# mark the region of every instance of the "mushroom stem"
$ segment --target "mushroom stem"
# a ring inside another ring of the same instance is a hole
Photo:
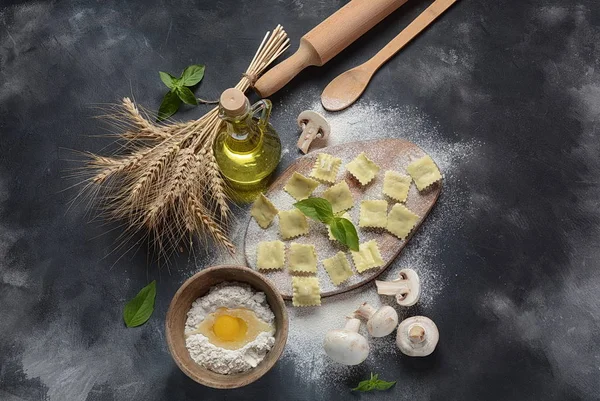
[[[399,276],[397,279],[390,281],[382,281],[376,280],[377,292],[381,295],[390,295],[395,297],[398,304],[404,306],[412,306],[418,301],[420,294],[420,285],[418,276],[416,272],[410,269],[403,269],[399,272]]]
[[[366,302],[364,302],[355,312],[355,314],[363,318],[368,319],[372,317],[375,313],[376,309]]]
[[[410,341],[415,344],[421,343],[426,340],[425,339],[425,334],[426,336],[425,330],[422,326],[415,324],[410,327],[408,332]]]
[[[381,281],[377,280],[376,283],[378,294],[383,295],[389,295],[394,296],[399,293],[404,293],[404,294],[408,293],[409,289],[408,290],[408,285],[404,280],[400,279],[396,279],[391,281]]]
[[[415,316],[406,319],[400,323],[397,330],[396,343],[403,354],[416,357],[423,357],[431,354],[435,349],[439,340],[439,332],[437,327],[431,319],[423,316]]]
[[[361,324],[361,322],[359,319],[355,318],[351,318],[349,319],[348,319],[345,325],[344,329],[350,331],[354,332],[358,332]]]

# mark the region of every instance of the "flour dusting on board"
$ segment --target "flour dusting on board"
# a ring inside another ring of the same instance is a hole
[[[428,217],[398,257],[380,277],[383,281],[396,278],[402,268],[410,267],[418,273],[421,281],[422,293],[417,306],[419,314],[431,315],[438,295],[445,291],[446,269],[440,256],[444,252],[447,233],[458,230],[462,224],[461,214],[468,213],[470,198],[461,188],[460,173],[461,163],[465,162],[479,146],[477,142],[450,142],[451,133],[440,134],[441,129],[415,108],[403,108],[385,107],[375,104],[357,103],[346,111],[331,113],[324,111],[318,101],[308,105],[298,101],[297,105],[289,102],[281,104],[277,111],[286,115],[296,115],[304,109],[316,110],[328,119],[332,131],[328,146],[349,142],[393,137],[408,140],[420,147],[433,158],[443,174],[443,188],[439,199]],[[366,301],[377,307],[384,304],[394,306],[402,319],[415,314],[414,309],[399,307],[392,297],[380,297],[376,292],[375,284],[371,282],[357,289],[344,294],[323,298],[321,307],[305,308],[293,308],[289,301],[290,332],[282,362],[294,366],[298,379],[307,382],[315,382],[345,391],[348,385],[347,379],[355,374],[372,371],[383,372],[386,368],[379,363],[383,355],[396,355],[403,357],[396,347],[394,334],[381,338],[369,338],[371,350],[368,359],[359,366],[345,366],[334,363],[324,353],[322,343],[326,331],[344,326],[345,317]],[[367,335],[364,324],[360,333]]]
[[[338,176],[340,180],[345,180],[348,184],[354,200],[352,208],[347,211],[352,221],[358,228],[360,201],[382,199],[383,171],[388,170],[400,171],[406,174],[405,167],[411,162],[424,156],[422,150],[409,143],[393,140],[388,140],[381,144],[365,147],[364,151],[382,170],[367,186],[358,185],[346,170],[348,163],[356,157],[361,150],[345,146],[329,147],[328,151],[342,160],[342,171]],[[358,285],[375,277],[384,269],[377,268],[353,275],[341,284],[335,286],[322,265],[323,260],[332,257],[340,251],[348,251],[337,241],[333,241],[328,238],[326,226],[309,218],[309,233],[287,242],[315,245],[320,267],[317,271],[321,293],[323,296]],[[260,241],[272,241],[281,239],[279,220],[266,229],[261,228],[254,220],[250,220],[245,242],[245,250],[248,266],[257,269],[256,250]],[[368,229],[358,229],[359,243],[376,240],[382,257],[385,262],[391,261],[400,248],[406,244],[406,240],[400,240],[393,235],[382,230]],[[415,186],[411,186],[405,205],[420,217],[415,230],[416,232],[422,220],[434,204],[440,189],[436,184],[429,191],[419,192]],[[285,179],[274,183],[266,194],[278,210],[282,211],[294,209],[295,199],[282,189]],[[262,273],[272,281],[284,296],[291,297],[292,292],[290,276],[288,270],[273,270]],[[312,152],[300,163],[296,165],[296,171],[305,176],[309,175],[318,152]],[[320,185],[311,195],[317,197],[323,197],[323,192],[330,186]],[[387,206],[391,207],[395,202],[389,201]]]

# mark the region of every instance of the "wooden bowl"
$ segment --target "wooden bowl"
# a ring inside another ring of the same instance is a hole
[[[212,267],[201,271],[187,280],[176,293],[173,298],[166,316],[166,337],[169,350],[176,364],[189,377],[200,384],[210,387],[224,389],[238,388],[249,384],[257,380],[270,370],[281,356],[287,340],[289,325],[287,311],[283,300],[279,292],[271,282],[260,274],[251,269],[244,267],[227,265]],[[275,316],[275,342],[273,347],[258,366],[246,372],[227,375],[216,373],[204,368],[196,363],[191,357],[187,349],[184,334],[187,313],[196,299],[207,294],[210,288],[224,281],[246,283],[255,289],[265,293],[269,305]]]

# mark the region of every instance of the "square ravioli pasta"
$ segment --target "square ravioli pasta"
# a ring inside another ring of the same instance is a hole
[[[384,177],[383,188],[383,193],[389,197],[399,202],[405,202],[408,196],[409,191],[412,180],[411,176],[407,176],[395,171],[390,170],[385,173]]]
[[[279,211],[279,226],[281,235],[283,239],[290,239],[302,235],[307,234],[309,230],[308,224],[307,220],[305,216],[300,210],[296,209],[292,209],[287,211]]]
[[[406,238],[418,221],[420,217],[411,211],[404,205],[396,203],[392,208],[388,216],[387,225],[387,230],[402,240]]]
[[[298,201],[302,200],[307,199],[320,184],[318,181],[308,178],[297,172],[294,172],[291,178],[289,179],[284,188],[285,191]]]
[[[347,259],[344,253],[340,251],[337,254],[330,258],[323,260],[323,265],[330,278],[334,285],[338,285],[345,281],[353,275],[353,272]]]
[[[359,226],[367,228],[385,228],[387,224],[387,212],[388,204],[386,200],[366,200],[361,202],[359,218]]]
[[[291,243],[288,255],[288,268],[291,273],[317,273],[317,258],[315,246],[311,244],[305,244]]]
[[[251,212],[251,216],[255,219],[257,223],[261,228],[266,229],[271,224],[275,217],[278,213],[278,210],[273,204],[262,192],[252,205]]]
[[[277,240],[275,241],[263,241],[258,244],[257,253],[257,268],[260,270],[274,270],[283,268],[285,261],[285,246],[283,242]]]
[[[361,273],[365,271],[374,268],[381,267],[385,264],[381,256],[376,240],[372,240],[365,243],[359,245],[359,252],[351,251],[352,256],[354,264],[358,272]]]
[[[442,179],[441,174],[437,166],[430,156],[425,156],[409,164],[406,168],[407,171],[415,182],[415,183],[420,192],[434,183]]]
[[[342,161],[341,159],[325,153],[319,153],[312,170],[310,176],[324,182],[330,183],[334,183],[337,177],[338,172],[341,165]]]
[[[354,200],[352,194],[348,185],[346,181],[342,181],[332,186],[323,192],[322,196],[331,203],[334,214],[349,209],[354,206]]]
[[[293,291],[292,302],[293,306],[320,306],[321,304],[320,288],[318,278],[314,277],[292,277],[292,285]]]
[[[364,152],[359,155],[346,166],[347,170],[359,181],[362,186],[366,185],[372,181],[378,173],[380,169],[373,161],[368,158]]]

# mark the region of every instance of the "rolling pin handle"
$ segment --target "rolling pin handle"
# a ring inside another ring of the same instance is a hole
[[[313,47],[308,42],[301,40],[299,49],[291,56],[275,66],[258,79],[254,85],[255,91],[263,98],[267,97],[275,93],[289,82],[306,67],[314,65],[320,65],[320,60]]]

